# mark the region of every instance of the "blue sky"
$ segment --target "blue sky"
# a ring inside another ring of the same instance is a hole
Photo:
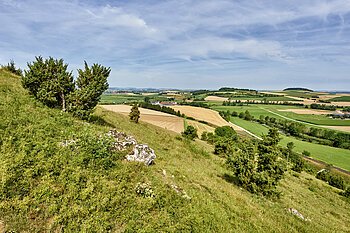
[[[279,89],[298,86],[321,90],[350,90],[350,0],[290,0],[239,1],[229,0],[157,0],[84,1],[74,0],[68,1],[0,0],[0,64],[5,64],[12,58],[22,68],[26,68],[26,62],[34,60],[35,56],[63,58],[72,70],[82,67],[84,59],[89,63],[100,63],[113,69],[109,80],[110,86],[119,87],[214,88],[226,86],[262,89]]]

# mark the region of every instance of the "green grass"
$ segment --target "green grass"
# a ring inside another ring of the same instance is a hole
[[[329,101],[336,102],[350,102],[350,96],[339,96],[341,97],[337,97],[330,99],[329,100]]]
[[[280,111],[278,110],[289,109],[304,109],[304,108],[293,106],[276,105],[250,104],[252,105],[236,106],[220,106],[216,105],[211,107],[212,109],[220,111],[226,111],[226,110],[239,112],[243,112],[247,110],[257,119],[262,115],[276,118],[277,119],[286,119],[278,115],[286,116],[285,117],[300,121],[317,125],[338,126],[350,126],[350,120],[336,119],[332,119],[324,115],[297,114],[292,112]],[[274,112],[272,113],[268,111]]]
[[[350,171],[350,150],[338,148],[331,147],[323,145],[306,142],[296,139],[292,137],[282,135],[282,139],[279,145],[286,146],[288,142],[293,142],[295,146],[295,151],[301,153],[305,150],[310,152],[312,157],[325,162],[339,167]],[[268,128],[258,123],[254,122],[247,121],[236,117],[231,117],[231,122],[232,122],[238,125],[259,136],[263,135],[268,133]]]
[[[176,134],[142,122],[138,124],[131,123],[127,117],[98,108],[93,122],[84,122],[58,110],[50,109],[33,100],[20,86],[19,78],[0,71],[0,230],[22,232],[193,232],[347,232],[350,227],[350,203],[343,197],[337,194],[338,190],[306,173],[294,176],[289,172],[278,188],[283,194],[280,200],[270,200],[251,194],[227,181],[230,174],[223,165],[224,160],[210,153],[211,147],[202,143],[184,141]],[[97,143],[99,136],[111,128],[115,128],[135,137],[141,143],[148,143],[158,156],[154,165],[147,167],[142,164],[125,162],[122,158],[126,153],[107,154],[106,145]],[[136,194],[135,188],[138,182],[149,182],[154,192],[155,198],[146,198]],[[84,142],[82,147],[63,147],[58,144],[67,139],[80,140]],[[304,222],[287,212],[287,208],[295,208],[312,221]],[[185,191],[191,199],[183,198],[170,187],[175,184]]]

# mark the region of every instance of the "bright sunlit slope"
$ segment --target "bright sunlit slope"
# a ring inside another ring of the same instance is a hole
[[[288,173],[278,188],[283,194],[279,200],[271,200],[253,195],[229,182],[230,173],[223,166],[224,160],[210,153],[211,148],[197,142],[187,142],[179,138],[176,134],[146,123],[135,124],[130,122],[127,117],[101,109],[97,109],[95,120],[89,123],[78,120],[65,113],[47,108],[36,102],[21,88],[19,78],[0,70],[0,230],[13,230],[19,232],[169,232],[347,232],[350,228],[350,204],[345,198],[337,194],[337,190],[307,174]],[[99,136],[114,127],[136,137],[139,142],[148,144],[155,149],[157,156],[155,164],[148,167],[142,164],[126,162],[123,158],[126,153],[109,153],[103,144],[99,143]],[[155,196],[147,197],[137,194],[135,189],[139,183],[148,183]],[[295,208],[311,221],[303,221],[287,212],[287,208]],[[78,142],[76,147],[64,147],[59,144],[67,140],[73,140]]]

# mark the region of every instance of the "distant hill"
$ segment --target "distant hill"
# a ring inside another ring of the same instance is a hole
[[[296,87],[292,88],[286,88],[282,91],[306,91],[313,92],[313,90],[307,88],[303,88]]]

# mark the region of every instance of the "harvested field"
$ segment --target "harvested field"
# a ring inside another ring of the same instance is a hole
[[[321,110],[302,109],[280,109],[277,111],[288,112],[292,112],[297,114],[314,115],[327,115],[333,113],[333,111]]]
[[[228,98],[216,96],[208,96],[204,99],[207,101],[228,101]]]
[[[189,106],[172,106],[173,110],[179,111],[187,116],[194,118],[194,119],[204,121],[216,126],[231,126],[235,131],[240,132],[245,132],[249,134],[247,131],[240,127],[230,122],[228,122],[221,117],[217,111],[209,109],[197,107]]]
[[[323,126],[326,128],[337,130],[345,132],[348,132],[349,134],[350,130],[350,126]]]
[[[189,106],[174,106],[170,107],[177,111],[179,111],[187,116],[194,118],[197,120],[201,120],[217,126],[223,126],[228,125],[228,122],[223,119],[219,114],[218,112],[213,110],[204,108]]]
[[[161,112],[143,108],[139,108],[140,112],[140,121],[146,122],[160,127],[177,133],[180,133],[184,131],[184,119],[173,115]],[[116,112],[120,113],[124,115],[129,115],[131,108],[131,106],[125,105],[100,105],[107,110]],[[193,126],[197,129],[199,136],[203,131],[213,132],[215,129],[209,126],[192,120],[188,120],[187,123]]]
[[[199,138],[204,131],[209,132],[214,132],[215,130],[215,128],[205,124],[201,123],[191,120],[187,120],[187,124],[192,126],[196,128],[197,130],[197,131]]]
[[[345,107],[350,106],[350,102],[331,102],[331,105],[342,106],[347,106]]]

